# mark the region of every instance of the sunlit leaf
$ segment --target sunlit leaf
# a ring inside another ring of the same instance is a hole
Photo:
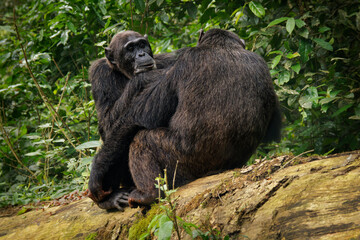
[[[296,57],[299,57],[301,55],[297,52],[289,54],[286,56],[286,57],[290,59],[292,59]]]
[[[63,45],[67,45],[66,44],[68,40],[69,35],[68,37],[68,35],[70,30],[66,30],[62,32],[60,41]]]
[[[38,156],[42,155],[42,153],[40,149],[37,150],[37,151],[24,154],[26,156]]]
[[[257,2],[252,1],[249,3],[249,7],[250,9],[254,14],[255,15],[260,18],[263,18],[261,17],[265,16],[265,10],[261,4]]]
[[[76,147],[77,150],[79,150],[91,148],[95,148],[101,146],[101,142],[99,141],[88,141],[90,142],[86,142],[81,144]]]
[[[276,25],[285,21],[288,20],[288,17],[284,17],[276,19],[269,23],[268,27],[270,27]]]
[[[295,25],[295,19],[293,18],[289,18],[287,21],[286,25],[286,29],[289,34],[291,34],[294,29]]]
[[[312,107],[312,103],[313,103],[309,95],[308,97],[307,95],[305,96],[301,96],[299,100],[299,102],[300,106],[307,109],[311,109]]]
[[[296,19],[295,22],[296,26],[299,28],[301,28],[307,24],[302,20],[300,19]]]
[[[160,224],[158,234],[158,239],[161,240],[169,240],[171,237],[173,226],[173,222],[171,221],[167,221],[167,222]]]
[[[300,63],[298,63],[296,64],[291,66],[292,71],[293,69],[298,75],[301,69],[301,67]]]
[[[279,85],[282,85],[288,82],[289,82],[291,75],[291,73],[290,72],[285,70],[286,71],[281,72],[279,75],[278,79]]]
[[[271,67],[272,69],[276,67],[280,61],[282,56],[283,55],[278,55],[273,59]]]

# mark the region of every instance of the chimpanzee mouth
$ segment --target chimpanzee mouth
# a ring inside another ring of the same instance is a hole
[[[137,74],[142,72],[146,72],[151,70],[156,69],[156,65],[155,62],[153,63],[141,65],[136,66],[135,69],[134,73]]]

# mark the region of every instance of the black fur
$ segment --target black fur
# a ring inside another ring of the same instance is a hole
[[[96,200],[101,201],[101,194],[99,188],[106,191],[116,186],[116,174],[121,174],[128,158],[131,175],[136,187],[129,196],[130,206],[149,204],[155,200],[157,192],[154,186],[154,179],[163,173],[163,169],[167,169],[169,183],[172,183],[177,162],[175,185],[180,186],[209,172],[221,169],[229,169],[241,166],[248,160],[262,140],[268,141],[277,139],[280,134],[280,123],[278,102],[266,63],[261,57],[243,48],[243,42],[233,33],[218,29],[212,29],[200,36],[198,47],[183,50],[174,64],[169,70],[155,70],[135,76],[131,84],[144,81],[148,82],[147,86],[136,96],[132,99],[114,125],[105,140],[103,147],[95,157],[91,173],[89,187]]]
[[[151,50],[150,45],[147,41],[147,38],[136,32],[130,31],[125,31],[114,36],[108,48],[106,48],[106,57],[93,62],[89,70],[89,76],[92,86],[92,92],[98,116],[98,125],[100,136],[104,142],[113,125],[126,109],[129,104],[131,99],[141,92],[150,80],[158,78],[152,75],[147,78],[136,78],[132,84],[128,84],[137,72],[143,74],[153,68],[152,63],[153,54]],[[108,173],[109,178],[108,183],[109,187],[105,192],[103,187],[94,182],[89,183],[91,189],[97,188],[102,198],[108,197],[112,190],[116,190],[121,185],[126,187],[130,187],[134,185],[128,167],[128,160],[124,159],[117,169],[111,169]],[[164,69],[170,67],[175,63],[179,50],[178,52],[155,55],[156,69]],[[131,42],[131,52],[127,47]],[[105,203],[101,206],[110,206]],[[145,67],[141,65],[145,63]]]

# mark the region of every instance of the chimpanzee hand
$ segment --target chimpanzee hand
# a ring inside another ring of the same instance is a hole
[[[99,165],[97,160],[98,156],[95,156],[92,166],[92,167],[88,184],[89,191],[89,195],[88,195],[94,202],[99,203],[109,195],[110,195],[112,191],[111,187],[108,191],[104,191],[103,183],[104,181],[104,173],[105,171]]]
[[[109,195],[102,201],[101,202],[97,202],[97,204],[100,208],[109,210],[112,209],[117,209],[120,211],[124,211],[124,207],[130,206],[129,205],[128,201],[129,193],[130,189],[125,189],[121,188],[123,189],[119,189],[113,192]]]

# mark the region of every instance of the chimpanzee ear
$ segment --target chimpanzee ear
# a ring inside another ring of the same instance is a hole
[[[201,41],[204,34],[204,33],[203,29],[200,29],[199,34],[198,42],[197,44],[198,46]]]
[[[115,65],[115,62],[112,49],[108,47],[106,47],[105,50],[105,55],[109,62]]]
[[[145,33],[144,37],[147,41],[148,39],[148,35],[146,34]]]
[[[246,46],[245,41],[244,39],[240,39],[241,42],[244,49],[245,49]]]

